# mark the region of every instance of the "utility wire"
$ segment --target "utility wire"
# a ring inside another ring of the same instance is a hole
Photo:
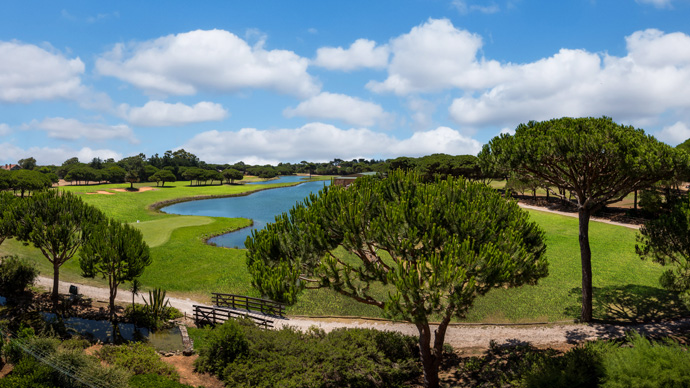
[[[81,383],[90,388],[120,388],[105,381],[99,381],[95,378],[87,373],[78,369],[68,363],[55,359],[54,355],[30,345],[27,341],[21,339],[14,333],[8,329],[0,328],[0,334],[9,338],[26,353],[30,355],[40,362],[52,368],[62,374],[72,379]]]

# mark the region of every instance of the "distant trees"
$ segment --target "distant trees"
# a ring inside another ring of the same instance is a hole
[[[158,182],[162,182],[163,187],[165,182],[175,182],[176,178],[174,174],[169,170],[159,170],[151,176],[150,175],[149,180],[155,181],[158,186]]]
[[[84,276],[91,277],[99,275],[108,280],[109,288],[109,304],[111,320],[115,314],[115,299],[117,295],[118,287],[121,283],[134,280],[141,276],[145,268],[151,264],[151,260],[148,245],[144,242],[142,232],[129,225],[110,219],[96,224],[88,235],[80,252],[79,264]]]
[[[222,174],[225,179],[228,183],[234,183],[235,180],[241,180],[244,178],[244,174],[241,172],[235,169],[227,169],[222,171]]]
[[[22,198],[28,192],[34,192],[46,189],[52,187],[52,182],[48,176],[37,171],[20,169],[22,170],[11,171],[8,177],[9,187],[12,188],[15,192],[19,191]]]
[[[13,237],[14,233],[14,227],[12,223],[11,217],[11,213],[10,213],[12,206],[16,203],[17,199],[15,195],[9,192],[4,191],[0,191],[0,246],[4,241],[5,239]]]
[[[414,323],[419,331],[419,347],[426,387],[438,387],[438,372],[446,330],[452,318],[464,316],[476,298],[494,288],[533,284],[547,273],[543,232],[515,202],[507,201],[488,186],[453,177],[426,184],[418,174],[394,171],[384,179],[365,177],[358,179],[346,189],[339,186],[326,187],[317,195],[311,196],[247,239],[247,266],[252,277],[252,283],[261,293],[275,300],[292,304],[304,289],[328,288],[359,302],[381,308],[386,315]],[[441,321],[432,334],[431,319]],[[335,251],[341,246],[347,256]]]
[[[52,297],[55,309],[57,308],[58,300],[59,272],[62,265],[73,257],[87,239],[90,231],[105,219],[104,215],[96,208],[84,203],[81,198],[69,192],[51,190],[33,194],[31,198],[17,202],[10,208],[9,213],[2,214],[4,219],[9,214],[10,226],[15,237],[26,245],[30,244],[39,249],[52,265],[54,270]]]
[[[500,171],[507,175],[513,174],[523,180],[538,180],[545,186],[558,187],[575,195],[579,218],[579,238],[582,272],[582,303],[581,320],[589,323],[592,319],[592,275],[588,225],[592,214],[606,205],[619,201],[632,191],[648,187],[660,180],[672,177],[675,171],[688,163],[687,154],[681,153],[645,134],[643,130],[617,124],[607,117],[597,118],[563,118],[540,122],[533,121],[518,126],[514,135],[505,134],[492,139],[479,154],[480,164],[484,167]]]
[[[32,170],[37,166],[36,159],[32,157],[28,157],[30,158],[20,159],[17,164],[23,169],[28,170]]]

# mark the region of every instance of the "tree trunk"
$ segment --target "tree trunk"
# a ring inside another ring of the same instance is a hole
[[[581,208],[579,210],[579,242],[581,254],[582,280],[582,299],[581,322],[592,322],[592,279],[591,256],[591,252],[588,235],[588,227],[590,216],[590,210]]]
[[[634,210],[637,211],[638,193],[638,192],[636,189],[634,192]]]
[[[448,317],[443,320],[434,332],[434,340],[433,349],[431,346],[431,330],[428,324],[416,324],[419,332],[419,344],[420,356],[423,366],[424,386],[427,388],[438,388],[440,383],[438,374],[442,359],[443,353],[443,346],[446,330],[451,317]]]
[[[53,308],[56,313],[58,309],[59,297],[58,289],[59,287],[59,273],[60,265],[59,265],[57,260],[55,260],[53,264],[54,272],[53,283],[53,287],[52,294],[51,298],[53,302]]]
[[[110,292],[109,299],[110,317],[112,321],[115,316],[115,301],[118,289],[117,288],[117,284],[114,284],[114,280],[110,280]]]

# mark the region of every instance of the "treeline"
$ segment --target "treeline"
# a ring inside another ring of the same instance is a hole
[[[280,163],[276,166],[270,165],[250,165],[240,162],[233,164],[218,164],[206,163],[190,152],[181,149],[176,151],[166,151],[162,156],[156,154],[147,158],[143,153],[119,160],[94,158],[88,163],[81,162],[75,157],[68,159],[60,165],[38,166],[34,158],[21,159],[18,163],[23,169],[11,172],[0,170],[0,189],[10,189],[20,192],[35,191],[49,186],[61,179],[76,185],[105,182],[116,183],[155,182],[163,185],[167,182],[186,180],[192,185],[232,183],[242,179],[246,175],[251,175],[266,179],[282,176],[299,174],[334,175],[347,175],[368,172],[386,172],[398,169],[418,171],[427,181],[438,175],[444,178],[450,176],[464,176],[472,180],[480,180],[496,178],[483,173],[478,164],[477,157],[472,155],[457,155],[435,154],[417,158],[406,157],[384,160],[355,159],[348,161],[336,158],[329,162],[320,162]]]

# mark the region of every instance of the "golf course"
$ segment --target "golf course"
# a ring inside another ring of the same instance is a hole
[[[171,295],[209,302],[211,292],[233,293],[257,297],[261,296],[252,286],[245,262],[245,250],[216,247],[205,243],[208,238],[251,225],[251,220],[216,217],[171,215],[159,211],[160,205],[195,199],[248,195],[259,190],[276,190],[295,183],[277,184],[267,180],[265,184],[189,186],[189,182],[179,181],[151,189],[151,183],[138,183],[139,191],[126,191],[127,184],[112,184],[85,186],[61,186],[61,190],[73,192],[115,219],[132,224],[141,230],[151,250],[152,262],[140,279],[145,289],[163,288]],[[549,275],[536,285],[509,289],[496,289],[477,299],[464,321],[488,323],[519,323],[572,321],[578,317],[580,302],[578,298],[581,279],[577,219],[530,209],[530,215],[545,231]],[[595,319],[618,321],[658,320],[680,316],[686,313],[675,294],[662,288],[658,282],[663,267],[649,261],[642,261],[635,253],[637,231],[624,227],[596,222],[590,224],[590,238],[592,253]],[[329,290],[304,292],[299,302],[288,309],[288,314],[315,316],[353,316],[382,317],[381,309],[359,303]],[[28,258],[38,266],[42,276],[52,276],[52,267],[39,250],[10,238],[0,246],[0,255],[13,254]],[[66,282],[107,286],[107,282],[98,278],[81,277],[77,256],[62,266],[60,280]]]

